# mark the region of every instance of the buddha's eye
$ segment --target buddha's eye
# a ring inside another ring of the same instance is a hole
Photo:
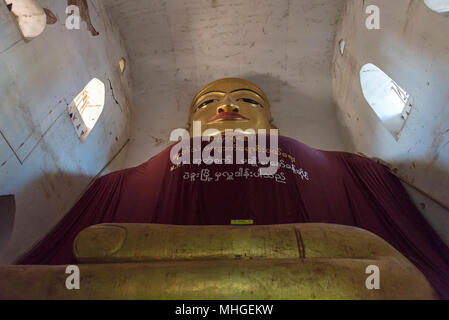
[[[216,99],[210,99],[212,100],[208,100],[202,103],[198,106],[197,105],[196,111],[200,110],[202,108],[207,106],[207,105],[216,101]]]
[[[242,98],[237,100],[243,101],[250,104],[256,105],[262,108],[264,107],[258,102],[252,99],[246,98]]]

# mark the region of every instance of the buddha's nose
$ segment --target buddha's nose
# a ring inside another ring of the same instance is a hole
[[[217,114],[225,112],[239,112],[239,108],[238,106],[232,98],[231,96],[227,95],[226,95],[220,105],[217,109]]]

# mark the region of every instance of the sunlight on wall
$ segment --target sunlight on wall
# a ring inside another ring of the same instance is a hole
[[[78,136],[83,143],[98,120],[103,110],[105,99],[105,87],[103,82],[98,79],[93,78],[72,102],[67,109]]]
[[[46,26],[47,19],[46,14],[44,10],[39,4],[36,0],[5,0],[8,7],[15,18],[22,34],[26,39],[31,39],[41,34],[44,30]]]
[[[392,79],[380,69],[376,66],[372,64],[366,64],[361,69],[360,74],[360,78],[363,94],[368,103],[377,115],[384,125],[397,140],[399,135],[409,114],[412,106],[409,94],[403,89]]]
[[[121,58],[119,62],[120,73],[121,72],[122,74],[125,70],[126,66],[126,60],[123,58]]]
[[[424,0],[425,4],[432,10],[440,13],[449,12],[449,0]]]

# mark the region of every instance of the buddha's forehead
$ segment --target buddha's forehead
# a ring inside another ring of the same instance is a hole
[[[265,96],[264,92],[256,85],[249,81],[243,79],[235,78],[224,78],[210,83],[200,90],[199,94],[203,94],[206,92],[215,90],[225,92],[231,92],[235,90],[244,89],[246,88],[255,91],[261,95]]]
[[[243,79],[237,78],[226,78],[217,80],[208,84],[197,93],[194,98],[192,102],[192,107],[195,103],[197,99],[210,92],[218,92],[229,93],[233,92],[237,90],[242,90],[246,89],[255,93],[259,95],[268,103],[265,93],[256,85],[249,81]]]

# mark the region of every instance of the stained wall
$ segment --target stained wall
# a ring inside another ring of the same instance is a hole
[[[118,64],[121,57],[128,58],[118,31],[107,15],[101,2],[94,0],[88,2],[92,23],[100,34],[94,38],[82,22],[80,30],[68,30],[65,26],[67,1],[38,0],[42,7],[50,9],[58,18],[57,24],[48,25],[42,34],[31,40],[25,40],[2,0],[0,6],[0,195],[15,194],[16,210],[12,235],[10,242],[1,244],[0,263],[12,262],[39,240],[67,213],[95,176],[100,173],[129,138],[130,103],[129,96],[130,81],[128,71],[121,75]],[[106,97],[104,110],[92,132],[84,143],[80,142],[66,110],[68,105],[90,80],[95,77],[105,83]],[[113,166],[120,167],[118,162]]]
[[[336,37],[337,42],[342,39],[346,42],[344,55],[335,51],[333,67],[333,90],[338,109],[339,121],[350,137],[354,152],[361,152],[371,157],[379,158],[391,165],[398,175],[449,208],[449,36],[449,15],[433,12],[420,0],[375,0],[370,1],[348,0],[342,14]],[[372,63],[379,67],[412,96],[413,108],[397,140],[388,130],[387,130],[363,96],[359,75],[361,67],[367,63]],[[418,207],[444,240],[449,244],[449,212],[428,198],[413,190],[409,189]],[[365,11],[368,5],[377,5],[380,11],[380,30],[370,30],[365,27],[367,15]]]

